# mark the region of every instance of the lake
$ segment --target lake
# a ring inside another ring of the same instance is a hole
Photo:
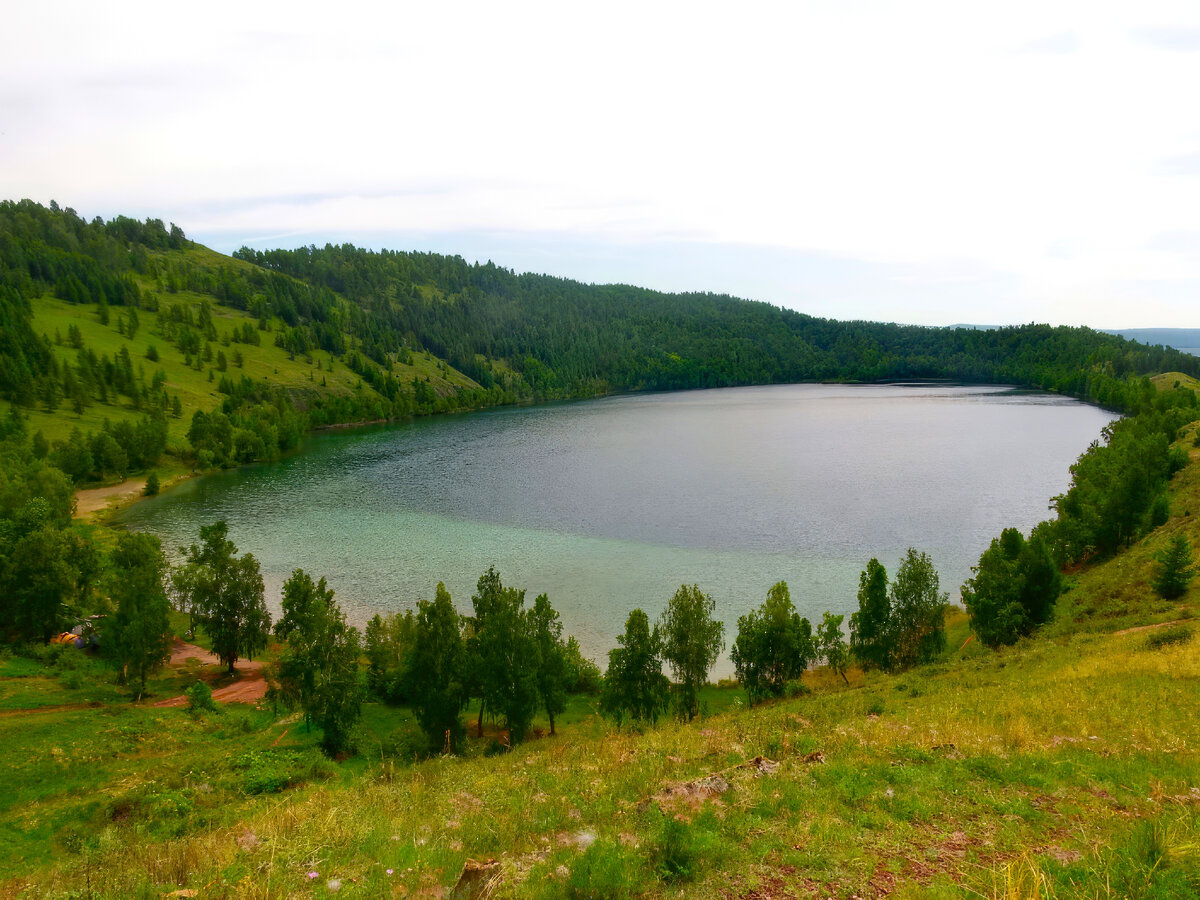
[[[584,651],[603,666],[630,610],[640,606],[654,619],[681,583],[696,583],[713,597],[731,644],[738,617],[762,602],[770,585],[786,579],[798,610],[816,623],[823,611],[854,612],[858,575],[873,556],[892,573],[908,546],[930,553],[952,602],[983,550],[1007,526],[1027,529],[1049,516],[1049,499],[1068,488],[1069,467],[1114,415],[1070,399],[998,387],[925,385],[785,385],[615,397],[534,407],[497,409],[315,436],[287,460],[199,477],[125,510],[117,521],[159,535],[173,559],[198,538],[198,527],[224,517],[237,548],[260,559],[272,614],[277,613],[280,586],[295,567],[327,579],[351,622],[361,626],[373,613],[409,609],[444,581],[460,611],[467,612],[478,575],[494,564],[506,585],[527,589],[527,602],[545,591]],[[712,675],[732,673],[726,652]]]

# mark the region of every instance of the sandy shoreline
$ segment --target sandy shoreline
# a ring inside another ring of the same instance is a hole
[[[146,483],[145,477],[129,479],[117,485],[79,490],[75,492],[77,518],[87,518],[96,513],[120,506],[141,495]]]

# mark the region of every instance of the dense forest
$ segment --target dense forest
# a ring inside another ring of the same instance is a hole
[[[937,328],[815,318],[767,304],[711,294],[669,294],[623,285],[591,285],[543,275],[517,274],[493,264],[469,264],[460,257],[328,246],[262,252],[242,248],[235,257],[331,289],[351,300],[391,333],[393,346],[408,340],[433,352],[487,387],[501,371],[516,370],[535,397],[571,397],[616,390],[659,390],[821,380],[863,381],[928,379],[1019,384],[1053,390],[1121,409],[1136,405],[1124,384],[1127,375],[1167,371],[1200,372],[1200,360],[1174,349],[1146,346],[1088,329],[1035,325],[987,330]]]

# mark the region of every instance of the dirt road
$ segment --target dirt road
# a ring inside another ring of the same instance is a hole
[[[234,665],[240,676],[237,681],[213,691],[213,699],[222,702],[254,703],[266,694],[267,684],[263,675],[261,661],[240,660]],[[190,657],[199,660],[202,665],[220,665],[220,659],[214,654],[197,646],[187,643],[176,637],[172,647],[172,654],[168,664],[174,666],[183,666]],[[187,704],[186,696],[180,696],[156,702],[155,707],[177,707]]]

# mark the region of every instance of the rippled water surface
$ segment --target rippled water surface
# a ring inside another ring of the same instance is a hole
[[[731,640],[738,616],[760,603],[772,583],[786,579],[799,611],[810,617],[856,609],[857,577],[869,558],[878,557],[891,572],[908,545],[930,552],[952,599],[990,539],[1011,524],[1026,530],[1048,516],[1048,500],[1069,485],[1068,467],[1111,419],[1111,414],[1064,398],[987,387],[795,385],[620,397],[531,408],[494,410],[312,438],[301,453],[280,462],[198,478],[123,513],[127,527],[157,533],[172,553],[197,539],[198,527],[223,517],[238,548],[258,556],[275,609],[281,583],[296,566],[328,579],[352,622],[360,624],[375,612],[408,608],[443,580],[464,612],[479,574],[494,564],[507,584],[548,595],[588,654],[602,662],[631,609],[640,605],[655,617],[680,583],[697,583],[715,599]]]

